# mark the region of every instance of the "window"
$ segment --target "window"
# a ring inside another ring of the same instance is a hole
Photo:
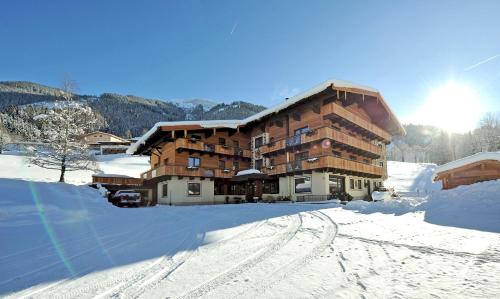
[[[306,150],[305,152],[296,153],[295,156],[295,160],[297,161],[301,160],[305,160],[309,158],[309,154]]]
[[[364,180],[364,187],[367,188],[370,186],[370,181],[368,180]]]
[[[162,186],[162,193],[161,191],[162,197],[166,198],[167,196],[168,198],[168,184],[166,183],[165,182]]]
[[[334,151],[332,152],[334,157],[340,158],[341,157],[341,153],[337,151]]]
[[[264,184],[263,189],[263,193],[268,194],[275,194],[279,193],[279,183],[276,181],[266,181]]]
[[[226,169],[226,164],[224,160],[219,160],[219,169],[223,169],[222,170]]]
[[[234,140],[233,143],[233,147],[238,148],[240,147],[240,144],[238,140]]]
[[[255,169],[260,170],[263,166],[263,160],[261,159],[257,159],[259,160],[255,160]]]
[[[239,169],[239,162],[238,161],[234,161],[233,164],[233,169],[236,171],[240,170]]]
[[[384,162],[382,161],[380,161],[379,164],[380,167],[384,167]]]
[[[167,165],[169,160],[170,159],[166,158],[164,160],[164,165]]]
[[[331,175],[329,175],[329,190],[330,194],[332,194],[336,192],[343,192],[344,190],[344,178],[342,177]]]
[[[196,196],[201,194],[201,184],[199,183],[188,183],[188,196]]]
[[[357,159],[357,157],[353,155],[350,155],[349,158],[349,160],[354,161],[358,160]]]
[[[369,160],[365,158],[363,159],[363,163],[368,164],[369,164]]]
[[[262,146],[263,142],[263,137],[259,137],[255,138],[255,148],[257,148],[261,146]]]
[[[274,166],[275,164],[275,159],[273,158],[271,159],[270,160],[270,166]]]
[[[363,181],[359,180],[357,181],[358,189],[362,189],[362,183],[361,182]]]
[[[215,190],[214,191],[215,195],[224,195],[224,190],[225,192],[224,187],[226,185],[222,184],[215,184],[215,188],[214,188]]]
[[[309,127],[301,127],[303,128],[296,129],[294,133],[294,135],[298,135],[309,132],[310,131]]]
[[[219,145],[225,145],[226,143],[226,142],[225,138],[219,138]]]
[[[190,135],[190,139],[195,140],[201,140],[201,136],[200,135],[196,135],[192,134]]]
[[[355,189],[354,184],[354,179],[350,179],[350,189]]]
[[[188,167],[191,168],[199,168],[201,163],[200,162],[200,158],[196,157],[189,157],[188,160]]]
[[[311,192],[311,177],[309,176],[296,176],[295,179],[295,193],[304,193]]]

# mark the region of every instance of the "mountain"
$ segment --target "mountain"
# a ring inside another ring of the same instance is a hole
[[[228,104],[202,99],[193,99],[169,101],[156,99],[148,99],[132,95],[123,95],[111,93],[104,93],[99,96],[75,94],[73,99],[89,106],[106,120],[107,126],[104,130],[117,135],[125,137],[140,136],[157,122],[164,121],[197,120],[224,119],[241,119],[262,111],[266,107],[242,101],[237,101]],[[61,89],[46,86],[30,82],[9,81],[0,83],[0,111],[6,114],[11,114],[18,109],[42,110],[51,108]]]

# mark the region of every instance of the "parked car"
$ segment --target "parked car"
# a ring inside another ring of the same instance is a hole
[[[121,207],[122,206],[139,206],[141,202],[141,195],[140,193],[135,191],[136,190],[119,190],[114,194],[112,195],[111,202],[116,205]]]

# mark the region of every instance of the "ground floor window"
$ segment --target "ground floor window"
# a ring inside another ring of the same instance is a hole
[[[345,181],[344,177],[335,176],[333,175],[329,175],[329,190],[330,194],[332,194],[338,192],[343,192],[344,190],[344,181]]]
[[[358,179],[357,184],[358,189],[362,189],[362,182],[363,181],[359,180]]]
[[[169,184],[166,183],[162,184],[162,192],[161,190],[162,197],[166,198],[167,196],[168,198],[168,185]]]
[[[354,179],[350,179],[350,183],[349,186],[350,184],[350,189],[355,189],[354,183]]]
[[[305,176],[296,176],[295,179],[295,193],[304,193],[311,192],[311,177],[309,176],[303,175]]]
[[[201,184],[199,183],[188,183],[188,194],[189,196],[193,196],[200,195],[201,193]]]
[[[279,193],[279,182],[277,181],[266,181],[264,184],[263,189],[263,193],[268,194],[275,194]]]

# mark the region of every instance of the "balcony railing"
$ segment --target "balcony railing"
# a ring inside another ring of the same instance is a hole
[[[251,156],[251,151],[249,150],[237,147],[233,147],[226,145],[212,144],[197,140],[193,140],[185,138],[179,138],[175,140],[175,147],[180,148],[198,151],[209,152],[226,155],[236,155],[248,158],[252,157]]]
[[[307,159],[308,160],[293,161],[289,163],[281,164],[266,168],[261,171],[269,175],[275,175],[307,170],[320,169],[324,168],[341,169],[347,171],[357,172],[372,175],[381,176],[385,173],[383,167],[370,164],[367,164],[331,156],[323,156],[319,157],[315,157]]]
[[[326,105],[322,108],[324,115],[334,114],[347,121],[355,126],[372,133],[376,135],[382,139],[386,141],[391,141],[391,135],[387,132],[374,124],[366,120],[359,116],[336,103],[333,102]]]
[[[200,167],[190,167],[183,165],[163,165],[156,168],[150,170],[141,174],[141,179],[151,179],[159,176],[168,175],[178,176],[197,177],[204,177],[227,178],[232,178],[235,171],[212,168]]]
[[[352,136],[340,131],[327,127],[323,127],[310,132],[293,136],[286,139],[275,141],[267,145],[261,146],[259,150],[263,155],[272,152],[282,150],[287,147],[294,146],[298,144],[305,144],[311,142],[315,142],[324,139],[329,139],[363,151],[371,153],[377,156],[381,156],[383,153],[383,149],[375,145]]]
[[[299,145],[302,143],[301,140],[301,136],[302,134],[298,135],[296,135],[286,138],[286,145],[287,147],[291,147]]]

